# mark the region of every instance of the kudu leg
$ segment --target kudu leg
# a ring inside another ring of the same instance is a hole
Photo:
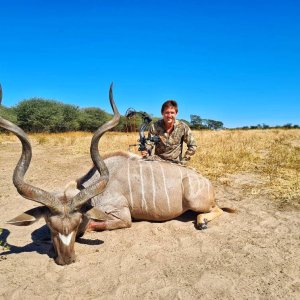
[[[85,231],[100,231],[118,229],[131,227],[131,215],[129,209],[126,207],[121,209],[103,213],[102,216],[101,220],[97,219],[98,218],[91,217],[86,225]]]
[[[201,230],[207,228],[207,223],[212,220],[219,216],[223,213],[222,209],[217,206],[214,206],[210,212],[206,213],[200,213],[197,217],[197,228]]]

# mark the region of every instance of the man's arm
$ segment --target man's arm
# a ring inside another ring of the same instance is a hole
[[[183,159],[188,160],[189,160],[191,156],[195,154],[197,147],[197,145],[194,137],[193,136],[191,129],[187,126],[185,132],[184,137],[184,141],[187,145],[187,150],[184,155]]]

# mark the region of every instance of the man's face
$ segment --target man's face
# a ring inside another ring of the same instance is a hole
[[[174,125],[176,119],[177,113],[174,107],[170,106],[165,108],[162,114],[164,122],[167,126]]]

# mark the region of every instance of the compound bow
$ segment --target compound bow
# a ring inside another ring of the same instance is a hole
[[[138,151],[148,151],[149,155],[151,154],[151,149],[147,149],[146,145],[147,141],[148,141],[156,143],[160,140],[158,136],[149,137],[145,137],[145,131],[148,127],[149,125],[152,121],[151,117],[146,113],[144,112],[137,112],[132,108],[130,108],[126,111],[125,115],[127,119],[130,119],[136,115],[140,115],[142,117],[143,121],[139,129],[139,139],[137,140],[140,144],[133,144],[129,145],[129,152],[131,148],[131,147],[138,146],[139,146]]]

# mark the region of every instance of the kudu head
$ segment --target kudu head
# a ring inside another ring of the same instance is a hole
[[[83,225],[84,213],[81,209],[88,200],[103,192],[108,182],[109,172],[104,162],[99,153],[98,147],[100,138],[104,133],[118,124],[120,117],[113,98],[112,85],[109,92],[110,103],[114,113],[114,118],[101,126],[93,135],[90,147],[90,152],[93,163],[100,174],[99,181],[88,187],[80,191],[76,189],[72,192],[67,189],[63,194],[51,193],[29,184],[24,181],[24,176],[30,165],[32,153],[31,145],[24,131],[16,125],[5,119],[0,116],[0,126],[16,135],[22,144],[22,153],[13,174],[13,182],[19,194],[25,198],[39,203],[43,205],[27,211],[8,222],[10,224],[21,226],[31,225],[43,216],[51,232],[51,237],[56,255],[55,262],[60,265],[64,265],[69,264],[75,261],[74,243],[79,227]],[[0,105],[2,98],[2,90],[0,84]]]

